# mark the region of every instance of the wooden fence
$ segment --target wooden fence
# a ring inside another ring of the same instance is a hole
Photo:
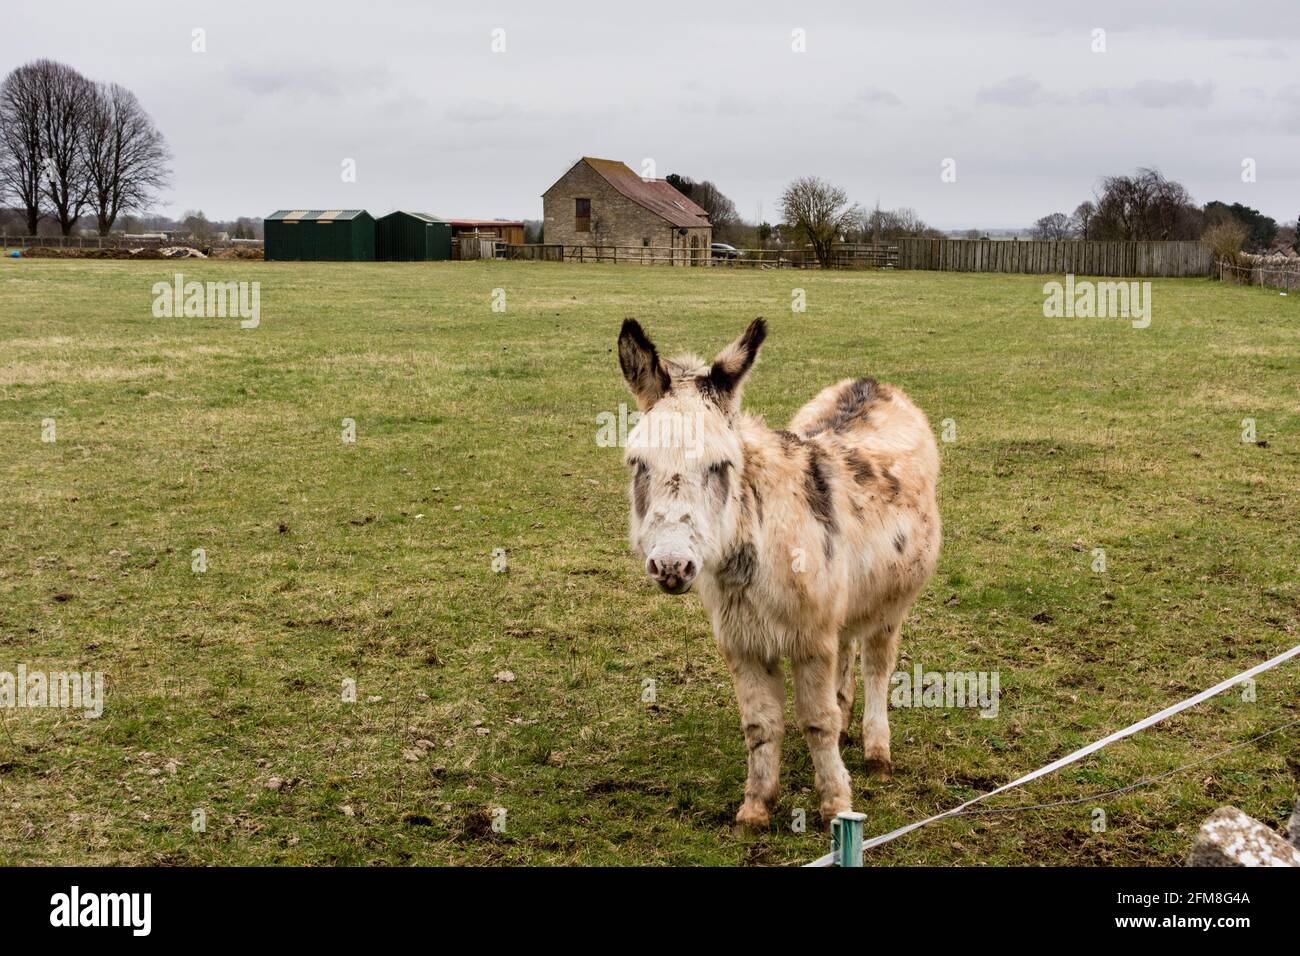
[[[1289,293],[1300,290],[1300,259],[1292,259],[1278,260],[1271,257],[1243,255],[1236,265],[1221,260],[1216,267],[1220,280],[1280,289]]]
[[[563,257],[565,261],[588,262],[602,262],[647,265],[664,264],[679,266],[706,266],[710,264],[710,254],[708,248],[698,247],[693,249],[676,246],[660,246],[638,245],[631,246],[609,245],[581,245],[563,245]]]
[[[562,262],[564,258],[564,247],[560,244],[506,244],[502,249],[501,258],[516,260],[547,261]]]
[[[873,243],[842,243],[833,245],[831,255],[831,268],[898,268],[899,245],[895,243]],[[813,267],[819,265],[813,256]]]
[[[802,250],[790,249],[739,249],[737,258],[714,258],[711,263],[714,268],[750,269],[759,269],[806,268],[810,259],[815,266],[816,260],[809,253],[805,254]]]
[[[462,261],[497,258],[498,253],[498,247],[505,245],[503,241],[491,234],[483,235],[476,233],[464,233],[452,239],[452,253],[453,259]]]
[[[1212,275],[1216,267],[1210,246],[1200,241],[1085,241],[1081,240],[1027,241],[903,238],[899,242],[897,268],[948,271],[1091,275],[1096,276],[1146,276],[1179,277]]]
[[[518,260],[647,265],[661,264],[718,268],[799,269],[821,268],[810,248],[741,249],[733,259],[713,254],[711,250],[673,246],[623,245],[568,245],[542,244],[502,244],[497,247],[499,257]],[[894,268],[899,254],[897,244],[840,244],[833,249],[831,268],[841,269],[866,268]]]

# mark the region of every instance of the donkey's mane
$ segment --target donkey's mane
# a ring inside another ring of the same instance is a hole
[[[709,370],[709,364],[693,353],[682,353],[664,362],[669,373],[673,378],[686,377],[695,377],[706,374]]]

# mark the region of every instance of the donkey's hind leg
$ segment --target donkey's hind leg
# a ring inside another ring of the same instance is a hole
[[[902,622],[908,608],[891,607],[883,610],[864,633],[861,643],[861,659],[864,683],[863,734],[864,755],[868,772],[889,778],[893,769],[890,746],[890,730],[888,720],[888,697],[890,681],[896,662]]]
[[[846,627],[840,633],[838,652],[836,698],[841,713],[840,734],[840,745],[844,747],[849,741],[852,724],[856,687],[856,667],[861,637],[861,628]]]

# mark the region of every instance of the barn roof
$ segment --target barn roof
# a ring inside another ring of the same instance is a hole
[[[682,227],[706,227],[710,225],[706,211],[688,198],[663,179],[644,179],[622,162],[583,156],[583,160],[623,195],[660,216],[674,225]]]
[[[279,210],[264,218],[269,220],[318,221],[349,220],[357,218],[361,215],[367,214],[365,210],[341,210],[337,209],[329,210],[317,210],[296,209],[292,210]]]
[[[509,226],[523,226],[523,222],[518,220],[492,219],[467,219],[453,218],[446,221],[457,227]]]
[[[439,223],[446,222],[439,217],[430,214],[405,210],[395,210],[379,218],[387,218],[394,215],[404,215],[429,223]]]

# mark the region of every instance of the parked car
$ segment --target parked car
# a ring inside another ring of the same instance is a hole
[[[743,253],[730,244],[722,243],[711,243],[711,256],[716,259],[736,259],[741,257]]]

